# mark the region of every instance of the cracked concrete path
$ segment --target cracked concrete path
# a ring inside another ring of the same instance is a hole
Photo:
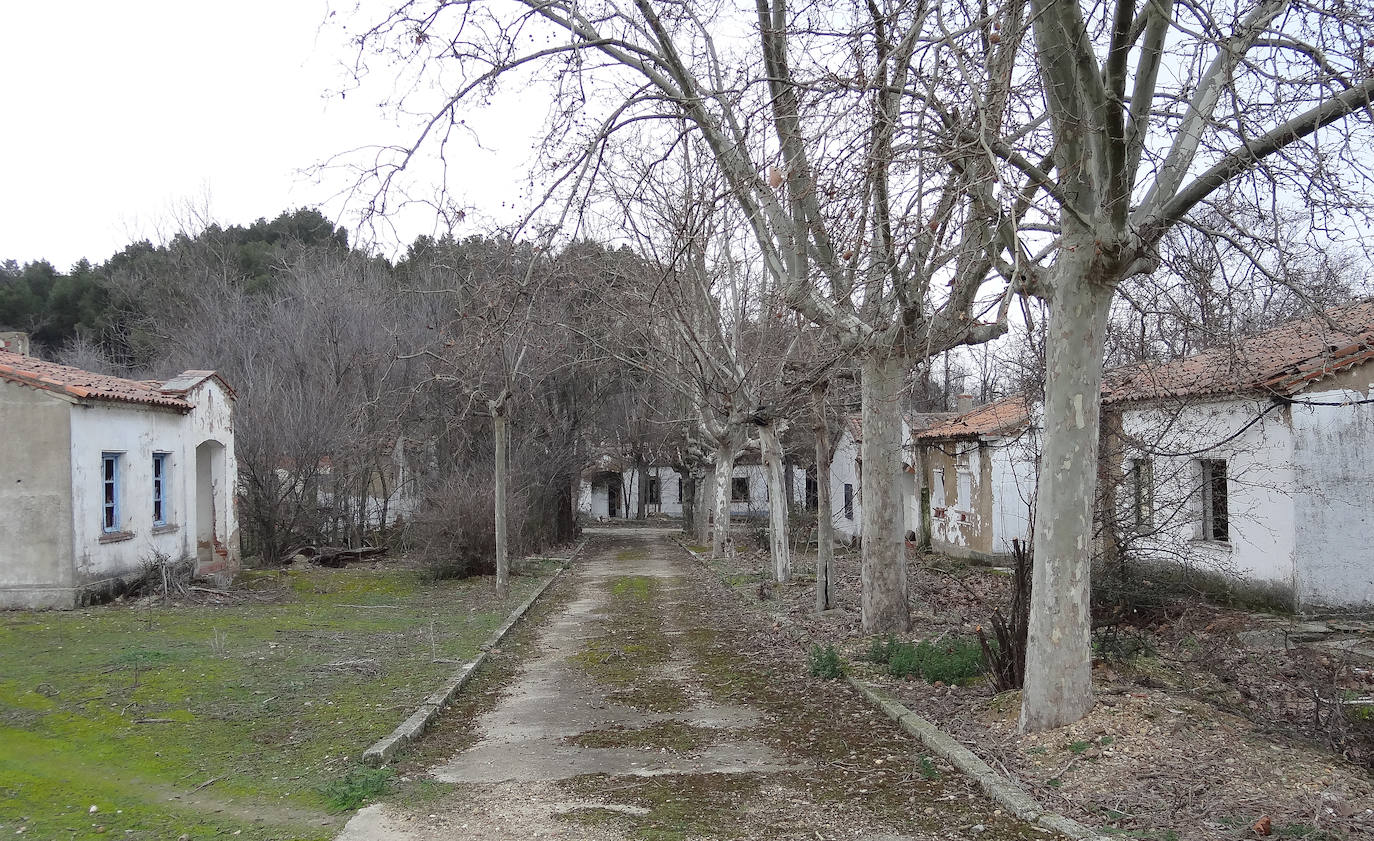
[[[589,529],[590,544],[561,588],[573,588],[533,634],[533,650],[505,681],[493,704],[471,722],[476,742],[425,771],[426,799],[401,794],[357,813],[338,841],[427,841],[506,838],[614,839],[740,838],[803,839],[1046,838],[1046,833],[1003,815],[951,769],[913,765],[915,747],[903,733],[836,683],[809,679],[794,646],[738,614],[726,593],[675,542],[677,529]]]

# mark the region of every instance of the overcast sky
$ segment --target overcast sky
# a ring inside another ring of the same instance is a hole
[[[387,91],[382,78],[343,99],[329,93],[349,84],[343,63],[351,57],[339,20],[322,26],[330,7],[324,0],[239,0],[230,4],[184,0],[70,0],[64,3],[0,2],[0,108],[6,125],[0,135],[0,259],[49,260],[62,270],[83,257],[99,263],[137,238],[158,241],[175,232],[190,208],[205,209],[221,224],[242,224],[300,206],[317,206],[346,222],[348,217],[335,196],[349,182],[341,172],[316,182],[304,170],[350,148],[402,138],[405,130],[376,106]],[[450,186],[466,205],[493,212],[524,161],[509,151],[499,153],[471,148],[471,183]],[[426,231],[428,215],[416,214],[402,222],[401,240]],[[484,134],[488,146],[528,149],[528,143],[495,144]]]

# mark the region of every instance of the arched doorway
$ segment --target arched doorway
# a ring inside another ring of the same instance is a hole
[[[226,566],[228,554],[226,547],[226,503],[232,490],[225,484],[225,446],[218,441],[207,440],[196,447],[196,532],[197,574],[206,574],[217,571]]]

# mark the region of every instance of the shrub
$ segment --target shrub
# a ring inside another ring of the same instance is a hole
[[[896,677],[920,677],[930,682],[941,682],[947,684],[962,683],[984,673],[983,651],[979,643],[970,639],[951,637],[934,642],[924,641],[914,645],[898,642],[894,644],[887,662],[889,673]]]
[[[813,643],[808,653],[808,671],[811,676],[826,679],[837,679],[843,677],[843,666],[841,658],[833,645],[822,646]]]

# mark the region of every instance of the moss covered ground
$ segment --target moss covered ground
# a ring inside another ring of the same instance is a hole
[[[232,605],[106,606],[68,612],[15,612],[0,614],[0,834],[59,839],[115,836],[130,839],[210,838],[228,834],[247,839],[329,839],[343,822],[339,811],[373,783],[359,775],[358,756],[372,741],[386,734],[487,638],[555,565],[547,563],[513,579],[512,593],[504,602],[493,598],[490,578],[437,582],[392,565],[334,570],[306,567],[251,581],[252,595]]]

